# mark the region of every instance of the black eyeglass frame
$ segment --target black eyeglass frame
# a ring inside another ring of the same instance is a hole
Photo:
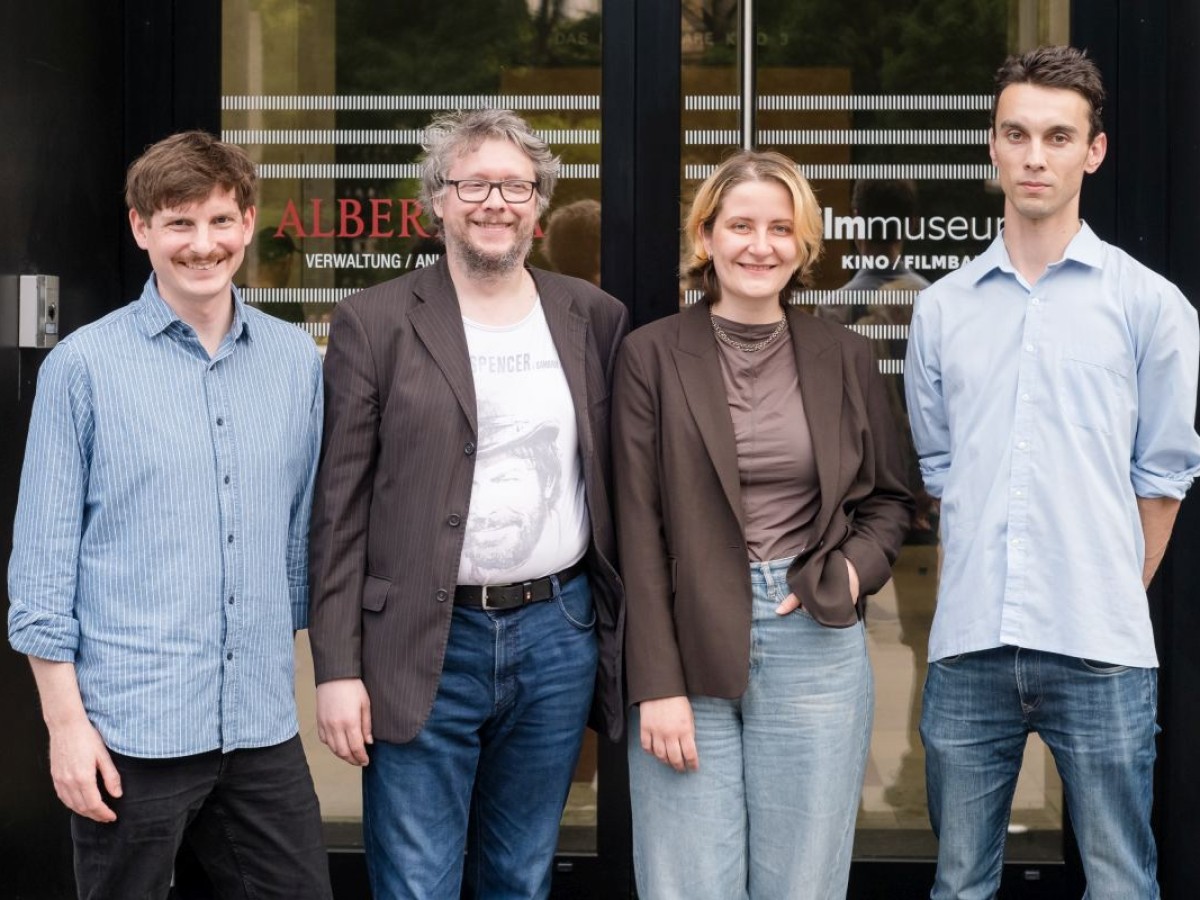
[[[537,193],[540,184],[537,180],[509,179],[501,181],[492,181],[476,178],[470,179],[442,179],[442,185],[453,186],[460,201],[466,203],[479,203],[486,202],[493,190],[499,190],[503,201],[512,204],[521,204],[531,201]],[[487,193],[478,199],[472,200],[462,197],[461,185],[465,183],[483,184],[488,186]],[[526,185],[530,187],[530,196],[517,200],[512,199],[505,193],[505,186],[514,184]]]

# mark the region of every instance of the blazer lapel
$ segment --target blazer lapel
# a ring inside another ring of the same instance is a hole
[[[796,357],[799,384],[812,440],[815,461],[822,500],[817,531],[822,534],[836,504],[829,501],[840,496],[838,482],[841,460],[841,425],[843,382],[840,344],[827,338],[815,328],[809,314],[789,306],[786,312]]]
[[[728,397],[709,317],[708,303],[702,302],[684,310],[680,316],[679,347],[672,351],[689,409],[703,440],[710,459],[715,468],[727,500],[744,533],[745,525],[740,494],[740,478],[737,461],[736,441],[728,405]]]
[[[478,434],[476,400],[467,344],[456,292],[448,271],[448,266],[444,258],[434,266],[424,269],[413,289],[414,295],[424,302],[410,309],[409,318],[414,330],[446,378],[471,426],[473,432]]]
[[[531,268],[530,271],[537,287],[544,315],[570,391],[575,410],[581,453],[585,459],[592,455],[594,446],[589,409],[586,357],[588,321],[574,310],[573,299],[560,280],[545,277],[539,270]]]

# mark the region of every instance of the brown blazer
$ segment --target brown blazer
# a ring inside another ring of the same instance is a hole
[[[334,313],[325,365],[325,432],[315,496],[310,550],[311,598],[310,634],[317,682],[361,676],[371,699],[374,737],[393,743],[409,742],[421,730],[434,702],[446,646],[473,477],[477,436],[476,399],[459,305],[445,260],[344,299]],[[592,722],[616,740],[621,734],[624,710],[621,695],[623,604],[609,494],[611,479],[609,428],[610,383],[616,350],[628,327],[626,307],[585,281],[531,269],[574,402],[592,538],[587,561],[597,616],[600,662]]]
[[[707,303],[638,329],[624,342],[614,378],[613,413],[618,535],[627,606],[626,659],[629,702],[688,694],[732,698],[744,693],[748,678],[752,600],[734,432]],[[869,341],[844,328],[790,308],[786,312],[796,356],[800,386],[813,443],[821,500],[815,526],[819,541],[788,568],[788,584],[808,612],[824,625],[842,627],[856,623],[859,610],[851,599],[845,558],[855,563],[864,597],[885,584],[910,522],[912,500],[904,482],[894,423]]]

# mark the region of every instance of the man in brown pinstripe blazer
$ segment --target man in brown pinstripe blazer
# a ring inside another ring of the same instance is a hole
[[[319,737],[342,759],[364,769],[364,839],[375,898],[458,899],[464,878],[471,895],[492,898],[547,897],[561,813],[591,707],[593,724],[616,740],[622,729],[621,660],[623,610],[609,498],[609,385],[615,351],[628,326],[624,306],[586,282],[525,267],[538,215],[548,206],[559,162],[525,122],[505,110],[439,116],[429,128],[422,174],[423,197],[447,245],[442,262],[348,297],[333,316],[326,363],[326,430],[313,519],[311,636],[318,687]]]

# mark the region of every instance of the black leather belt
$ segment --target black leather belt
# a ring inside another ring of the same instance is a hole
[[[553,578],[557,578],[561,587],[585,571],[585,565],[581,561],[557,573],[530,581],[499,585],[457,585],[455,592],[454,602],[456,606],[494,610],[505,610],[551,599],[554,595]]]

